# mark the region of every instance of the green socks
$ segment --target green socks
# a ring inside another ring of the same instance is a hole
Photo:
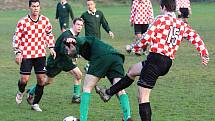
[[[73,96],[80,96],[80,85],[74,85],[73,88]]]
[[[130,116],[131,118],[131,113],[129,101],[128,96],[127,94],[123,94],[119,96],[120,104],[123,111],[124,116],[124,120],[126,121]]]
[[[89,106],[91,94],[86,92],[83,92],[81,97],[80,110],[80,121],[87,121],[88,113]]]
[[[34,95],[35,93],[35,91],[36,85],[34,85],[29,89],[28,93],[31,95]]]

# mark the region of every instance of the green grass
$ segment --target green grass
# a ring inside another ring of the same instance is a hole
[[[215,97],[214,93],[215,77],[214,75],[215,71],[215,53],[214,42],[215,34],[214,11],[215,3],[209,4],[192,4],[192,10],[193,14],[189,20],[192,27],[202,35],[209,51],[210,55],[210,61],[207,67],[203,67],[196,51],[194,47],[186,42],[183,43],[177,53],[176,58],[170,71],[166,76],[159,78],[155,88],[152,92],[151,100],[153,115],[153,121],[215,121],[215,115],[214,117],[215,108],[214,103]],[[18,19],[26,14],[27,10],[20,10],[14,11],[10,10],[8,11],[0,11],[0,60],[0,120],[5,121],[61,121],[65,117],[71,115],[79,117],[79,105],[70,104],[71,98],[71,89],[73,82],[71,76],[64,72],[57,76],[53,84],[45,88],[45,92],[42,100],[41,101],[41,108],[44,110],[41,114],[30,110],[30,107],[25,100],[18,107],[15,102],[15,96],[17,89],[17,81],[19,78],[19,66],[14,63],[14,57],[11,45],[13,33]],[[130,27],[128,22],[130,10],[128,6],[118,6],[100,7],[97,8],[103,11],[116,37],[114,40],[110,39],[106,33],[102,29],[102,36],[107,43],[109,43],[126,55],[125,70],[131,65],[145,59],[145,57],[137,57],[133,55],[128,55],[124,50],[125,44],[130,43],[133,36],[133,28]],[[100,121],[104,120],[109,121],[120,121],[122,116],[119,104],[115,96],[109,103],[103,103],[93,90],[89,113],[89,121]],[[137,93],[137,87],[135,83],[127,89],[129,94],[132,111],[132,115],[135,121],[140,121],[138,112]],[[43,8],[42,13],[50,18],[54,28],[54,33],[56,38],[60,35],[59,24],[54,22],[55,8]],[[84,9],[82,6],[72,6],[76,16],[80,16]],[[36,82],[34,73],[32,75],[28,87]],[[80,59],[78,64],[82,70],[86,61]],[[110,86],[109,82],[104,78],[99,84]],[[154,10],[156,16],[159,12],[159,7],[155,5]]]

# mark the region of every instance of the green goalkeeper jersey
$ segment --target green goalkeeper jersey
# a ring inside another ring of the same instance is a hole
[[[74,17],[74,15],[71,7],[67,2],[63,4],[59,2],[57,5],[56,13],[56,17],[54,18],[59,19],[60,24],[61,28],[66,28],[64,29],[69,28],[69,15],[73,21]]]
[[[47,61],[49,61],[46,63],[51,64],[59,64],[60,67],[61,62],[65,62],[70,61],[72,62],[72,58],[68,56],[67,51],[65,48],[65,44],[64,43],[65,39],[71,37],[76,37],[72,34],[71,30],[67,30],[61,34],[58,38],[55,44],[55,48],[54,49],[56,53],[56,57],[54,60],[51,55],[49,56]]]
[[[123,59],[124,62],[124,55],[118,52],[118,51],[108,44],[107,44],[100,40],[95,37],[89,36],[85,36],[87,37],[77,37],[76,41],[77,41],[76,47],[78,54],[85,58],[86,60],[91,61],[104,55],[112,54],[116,54],[121,56]]]
[[[100,25],[101,26],[102,24],[102,26],[107,33],[109,33],[109,31],[111,31],[107,21],[104,16],[102,12],[98,10],[94,13],[90,13],[89,11],[84,12],[81,16],[81,17],[84,21],[85,29],[85,36],[94,36],[100,39],[101,39]]]

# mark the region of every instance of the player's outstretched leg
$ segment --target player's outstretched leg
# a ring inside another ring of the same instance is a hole
[[[98,87],[98,86],[95,88],[97,93],[100,95],[101,99],[105,102],[109,101],[111,97],[112,96],[122,90],[130,86],[130,85],[135,81],[126,75],[125,77],[124,77],[119,81],[115,84],[110,87],[109,89],[103,88]]]

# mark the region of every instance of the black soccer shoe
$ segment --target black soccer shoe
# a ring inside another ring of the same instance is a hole
[[[101,88],[97,86],[95,86],[96,93],[99,94],[100,98],[105,102],[108,102],[111,98],[111,96],[107,94],[106,93],[106,88]]]
[[[72,102],[74,104],[80,104],[81,100],[80,96],[73,96],[72,99],[71,103]]]

